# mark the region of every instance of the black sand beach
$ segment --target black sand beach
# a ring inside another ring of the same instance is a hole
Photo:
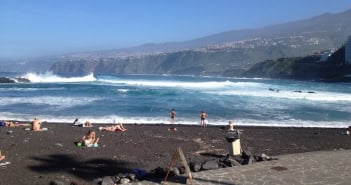
[[[137,168],[149,171],[159,166],[167,167],[176,148],[181,147],[188,162],[200,162],[221,156],[227,153],[224,128],[218,127],[207,127],[178,125],[176,132],[168,131],[169,125],[124,125],[128,130],[124,132],[102,132],[97,129],[102,125],[95,124],[93,128],[72,127],[68,124],[44,123],[43,127],[47,127],[49,131],[36,132],[23,130],[26,127],[0,127],[0,149],[7,158],[1,162],[8,161],[12,163],[0,168],[0,184],[8,185],[17,184],[49,184],[53,180],[57,180],[79,184],[88,184],[96,178],[130,171]],[[257,155],[264,153],[271,156],[285,154],[322,150],[328,150],[351,149],[351,136],[340,134],[347,129],[319,128],[289,128],[267,127],[239,127],[244,130],[241,139],[243,149]],[[77,147],[74,142],[79,140],[89,129],[93,129],[100,138],[99,147],[93,148]]]

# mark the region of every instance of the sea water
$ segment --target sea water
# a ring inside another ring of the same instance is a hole
[[[171,124],[170,112],[173,107],[177,111],[176,124],[190,124],[195,125],[200,124],[200,111],[207,111],[209,124],[214,125],[226,125],[230,119],[237,125],[264,126],[328,127],[345,127],[351,124],[351,88],[350,83],[330,83],[282,80],[211,77],[159,75],[91,75],[76,77],[64,77],[55,75],[51,73],[37,74],[33,73],[23,74],[16,74],[2,73],[1,76],[20,76],[30,79],[31,83],[0,84],[0,120],[18,120],[31,121],[35,116],[46,122],[73,122],[75,118],[79,118],[81,122],[88,120],[93,123],[112,123],[116,122],[129,123],[143,123],[147,124],[156,123]]]

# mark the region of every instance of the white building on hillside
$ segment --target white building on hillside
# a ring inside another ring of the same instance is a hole
[[[345,63],[347,64],[351,64],[351,36],[349,36],[348,39],[345,44]]]

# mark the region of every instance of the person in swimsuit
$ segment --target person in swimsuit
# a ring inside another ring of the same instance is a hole
[[[32,122],[32,130],[35,131],[41,131],[42,130],[41,127],[41,123],[39,119],[35,117],[33,121]]]
[[[98,145],[99,138],[96,138],[95,132],[91,130],[89,130],[87,134],[82,137],[82,141],[84,145],[88,147],[93,147],[91,146],[97,147]]]
[[[5,159],[5,155],[2,155],[0,150],[0,161],[4,160]]]
[[[128,129],[125,129],[123,125],[121,124],[123,123],[120,123],[116,125],[103,127],[99,127],[99,130],[102,131],[109,131],[114,132],[121,131],[123,132],[127,130]]]
[[[174,126],[176,114],[176,110],[174,109],[172,109],[170,113],[171,120],[171,124],[172,124],[171,128],[167,129],[170,130],[176,131],[177,130]]]
[[[201,122],[201,126],[205,127],[206,125],[206,123],[207,113],[203,111],[201,111],[200,116]]]

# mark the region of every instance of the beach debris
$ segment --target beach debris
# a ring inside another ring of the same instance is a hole
[[[12,163],[10,162],[2,162],[1,164],[0,162],[0,167],[4,167]]]
[[[59,143],[55,143],[55,146],[62,147],[63,147],[63,144]]]

